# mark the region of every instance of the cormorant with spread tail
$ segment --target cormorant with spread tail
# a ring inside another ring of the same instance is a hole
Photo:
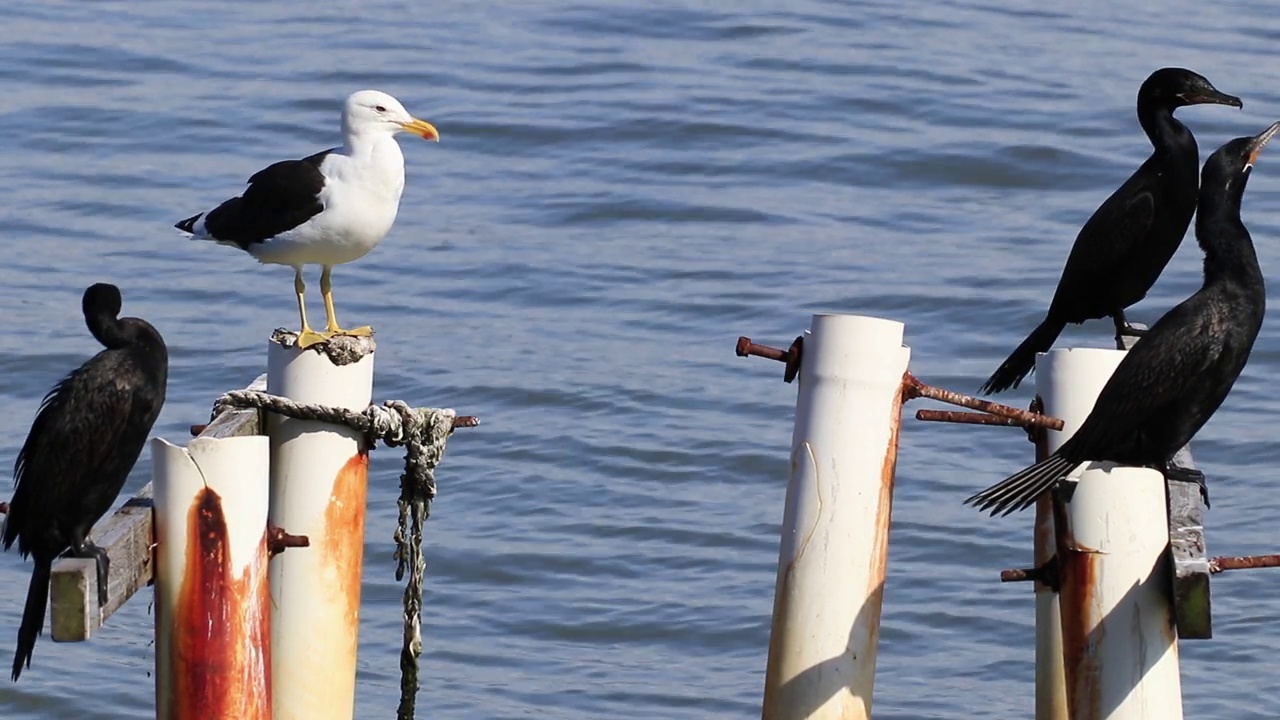
[[[1280,128],[1279,121],[1259,135],[1234,139],[1215,151],[1204,165],[1195,233],[1204,254],[1204,281],[1201,289],[1160,318],[1128,352],[1101,391],[1092,410],[1075,434],[1050,457],[965,500],[981,509],[1004,514],[1023,509],[1085,461],[1109,461],[1128,466],[1145,466],[1163,471],[1168,479],[1199,482],[1206,495],[1203,473],[1171,465],[1173,456],[1194,436],[1220,406],[1244,368],[1262,324],[1266,301],[1264,281],[1250,236],[1240,217],[1241,200],[1252,168],[1264,146]]]
[[[107,563],[106,553],[86,540],[90,529],[113,505],[142,450],[165,399],[168,364],[167,348],[157,329],[142,319],[118,316],[123,301],[115,285],[95,284],[86,290],[81,301],[85,320],[92,335],[106,348],[61,380],[45,397],[15,464],[16,487],[0,537],[6,550],[16,541],[20,555],[33,558],[34,567],[19,631],[12,672],[14,682],[30,663],[36,640],[43,628],[53,561],[63,553],[98,559],[99,602],[105,602]]]
[[[987,395],[1016,387],[1034,367],[1037,353],[1048,351],[1067,324],[1112,316],[1118,336],[1141,334],[1127,324],[1123,310],[1143,299],[1179,247],[1196,207],[1199,161],[1196,141],[1188,128],[1172,116],[1176,109],[1186,105],[1211,103],[1242,107],[1241,99],[1218,91],[1205,77],[1182,68],[1163,68],[1152,73],[1139,89],[1136,108],[1140,124],[1154,147],[1154,153],[1098,208],[1082,228],[1069,255],[1046,317],[979,389]]]

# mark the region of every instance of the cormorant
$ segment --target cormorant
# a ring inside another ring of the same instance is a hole
[[[439,134],[433,125],[410,115],[396,98],[373,89],[354,93],[346,100],[342,116],[343,147],[326,150],[302,159],[277,162],[251,176],[243,194],[179,222],[174,226],[194,236],[243,249],[262,263],[290,265],[295,269],[295,289],[301,324],[297,346],[304,348],[338,335],[371,335],[373,330],[366,326],[344,331],[337,323],[331,292],[332,266],[360,259],[381,241],[394,224],[404,184],[404,156],[393,136],[402,131],[438,142]],[[309,325],[305,314],[303,264],[321,264],[320,287],[328,318],[324,332],[315,332]]]
[[[1195,233],[1204,254],[1203,288],[1162,316],[1128,352],[1101,391],[1092,410],[1075,434],[1050,457],[965,500],[981,509],[1004,514],[1023,509],[1085,461],[1105,461],[1162,470],[1168,479],[1199,482],[1207,502],[1203,473],[1172,465],[1172,457],[1199,431],[1225,399],[1245,365],[1262,324],[1266,301],[1264,281],[1250,236],[1240,217],[1241,200],[1252,168],[1264,146],[1280,128],[1279,121],[1257,136],[1233,139],[1214,152],[1204,165]]]
[[[1047,315],[980,388],[985,395],[1015,387],[1033,370],[1037,353],[1048,351],[1067,324],[1112,316],[1117,336],[1141,334],[1127,324],[1123,310],[1143,299],[1181,243],[1196,207],[1198,162],[1197,142],[1188,128],[1172,116],[1176,109],[1186,105],[1211,103],[1242,107],[1241,99],[1218,91],[1206,78],[1185,68],[1163,68],[1152,73],[1140,87],[1137,99],[1137,117],[1155,149],[1151,156],[1099,207],[1081,229],[1066,262]]]
[[[106,602],[107,554],[86,539],[94,523],[111,508],[142,450],[165,399],[168,364],[167,348],[159,332],[142,318],[118,317],[123,302],[117,286],[99,283],[85,289],[81,305],[89,331],[105,348],[57,383],[44,398],[14,467],[16,487],[1,534],[6,551],[17,540],[19,554],[33,557],[34,566],[22,618],[12,670],[14,682],[30,663],[35,643],[43,627],[53,561],[61,554],[98,559],[99,602]]]

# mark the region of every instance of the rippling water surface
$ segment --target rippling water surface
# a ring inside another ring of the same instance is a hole
[[[1076,229],[1149,152],[1132,110],[1137,84],[1159,65],[1188,65],[1246,101],[1243,111],[1204,106],[1180,111],[1206,154],[1231,137],[1255,133],[1280,116],[1274,57],[1280,22],[1267,2],[1177,2],[1160,13],[1091,0],[1060,9],[1033,2],[850,2],[330,3],[227,3],[178,1],[17,4],[0,11],[0,399],[0,463],[13,458],[45,389],[95,349],[78,314],[80,292],[95,280],[120,284],[128,311],[160,328],[173,354],[169,398],[155,434],[179,441],[222,391],[244,385],[261,371],[270,329],[296,322],[288,273],[227,248],[185,241],[171,224],[225,197],[265,163],[336,145],[340,100],[364,86],[385,89],[442,130],[440,145],[403,139],[409,177],[396,228],[373,254],[336,272],[335,293],[348,321],[378,326],[376,398],[455,407],[485,423],[452,439],[429,532],[424,718],[742,718],[759,714],[795,389],[778,381],[780,366],[732,357],[738,334],[785,345],[819,311],[854,312],[904,320],[916,374],[954,389],[972,391],[1041,316]],[[909,423],[903,429],[876,698],[877,719],[1030,717],[1033,699],[1032,605],[1027,587],[999,586],[996,571],[1029,560],[1029,515],[994,523],[959,502],[1030,459],[1020,432]],[[1242,381],[1194,446],[1217,491],[1209,519],[1211,552],[1275,552],[1273,475],[1280,333],[1269,320]],[[90,643],[58,646],[44,638],[20,684],[0,683],[0,717],[153,718],[151,616],[143,594]],[[1188,717],[1276,718],[1268,663],[1280,649],[1274,575],[1255,571],[1215,582],[1216,638],[1182,645]],[[398,693],[399,593],[390,557],[399,453],[377,450],[372,468],[357,716],[391,717]],[[1280,273],[1280,162],[1263,157],[1244,204],[1265,273]],[[1190,241],[1131,318],[1148,322],[1199,286],[1199,255]],[[0,651],[15,633],[30,566],[0,555]],[[1108,323],[1070,330],[1064,343],[1106,346]],[[145,456],[129,490],[150,477]]]

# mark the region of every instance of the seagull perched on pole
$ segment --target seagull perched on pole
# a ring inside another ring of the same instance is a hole
[[[437,142],[440,136],[434,126],[409,114],[396,98],[375,90],[361,90],[347,98],[342,115],[343,147],[326,150],[302,159],[278,161],[253,175],[242,195],[229,199],[212,209],[178,222],[175,226],[195,237],[238,247],[262,263],[289,265],[295,269],[295,290],[301,322],[298,344],[303,349],[337,335],[372,335],[370,326],[346,330],[338,326],[331,291],[332,266],[361,259],[381,241],[395,221],[404,184],[404,158],[394,135],[403,131]],[[323,333],[310,328],[305,311],[302,269],[305,264],[322,265],[320,284],[327,318]]]

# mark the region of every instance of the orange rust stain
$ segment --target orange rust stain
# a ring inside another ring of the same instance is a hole
[[[874,541],[870,559],[873,564],[867,576],[872,586],[867,588],[868,596],[864,603],[865,612],[860,613],[856,621],[867,627],[866,643],[862,646],[848,648],[854,654],[855,668],[863,678],[862,684],[868,689],[867,698],[858,698],[857,707],[848,710],[856,714],[848,715],[843,713],[838,717],[869,717],[871,698],[869,692],[874,680],[874,658],[878,644],[882,610],[884,584],[887,568],[888,541],[899,438],[903,396],[900,392],[895,398],[889,417],[890,434],[882,462]]]
[[[176,606],[171,647],[172,695],[169,717],[178,720],[270,720],[269,595],[266,582],[267,548],[265,529],[256,556],[238,579],[232,577],[226,519],[219,495],[207,487],[198,493],[189,512],[187,546],[188,565]]]
[[[1076,549],[1059,532],[1060,606],[1064,660],[1069,706],[1074,717],[1098,717],[1101,700],[1101,671],[1094,648],[1101,643],[1102,626],[1091,629],[1097,619],[1093,617],[1100,555],[1092,551]]]
[[[334,573],[335,592],[345,603],[346,628],[350,628],[349,643],[349,654],[340,656],[354,657],[356,651],[361,585],[361,575],[366,509],[368,458],[367,450],[361,450],[344,464],[336,476],[330,500],[326,509],[320,565]]]

